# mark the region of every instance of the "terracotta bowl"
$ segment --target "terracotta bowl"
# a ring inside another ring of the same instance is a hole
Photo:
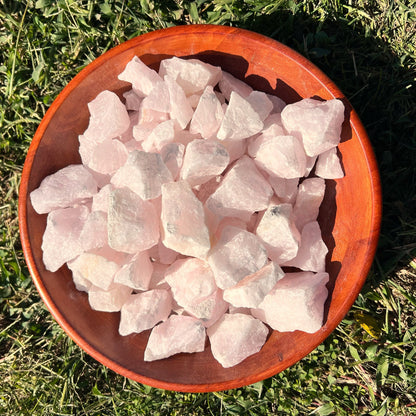
[[[208,392],[240,387],[272,376],[297,362],[316,347],[333,331],[349,310],[361,289],[373,260],[379,234],[381,198],[379,176],[374,155],[366,133],[357,115],[342,93],[327,76],[302,56],[280,43],[255,33],[230,27],[199,25],[175,27],[146,34],[119,45],[98,58],[78,74],[64,89],[53,103],[43,119],[32,141],[23,170],[19,201],[20,230],[24,253],[32,278],[45,303],[57,321],[74,341],[95,359],[123,376],[154,387],[187,392]],[[86,105],[101,91],[107,89],[120,94],[130,87],[127,83],[118,80],[117,75],[136,54],[146,63],[156,69],[161,59],[173,56],[194,57],[221,67],[257,89],[276,94],[289,103],[305,97],[317,97],[324,99],[341,98],[347,108],[340,149],[345,176],[342,180],[327,181],[327,190],[319,217],[324,239],[330,250],[327,259],[327,270],[330,275],[329,289],[330,295],[326,305],[324,326],[313,335],[298,331],[282,333],[273,330],[261,351],[234,367],[225,369],[215,361],[208,346],[203,353],[181,354],[155,362],[143,362],[143,354],[150,331],[125,337],[118,336],[119,313],[94,312],[89,306],[86,294],[75,289],[69,270],[64,266],[54,273],[45,270],[42,260],[41,243],[47,216],[34,213],[28,194],[38,186],[44,177],[71,163],[80,163],[77,136],[87,128],[89,113]]]

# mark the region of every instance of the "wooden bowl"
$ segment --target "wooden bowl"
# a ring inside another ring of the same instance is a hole
[[[342,93],[327,76],[305,58],[282,44],[261,35],[236,28],[204,25],[174,27],[145,34],[117,46],[95,60],[79,73],[64,89],[53,103],[43,119],[32,141],[23,170],[19,200],[19,214],[21,238],[25,257],[34,282],[44,301],[56,320],[76,343],[95,359],[123,376],[154,387],[187,392],[208,392],[240,387],[272,376],[292,365],[309,353],[333,331],[349,310],[361,289],[372,262],[378,240],[381,212],[381,196],[378,170],[368,137],[357,115]],[[143,362],[143,354],[150,331],[123,337],[118,334],[119,313],[94,312],[89,306],[86,294],[75,289],[70,272],[66,266],[53,273],[45,269],[42,260],[41,242],[46,223],[46,215],[39,215],[33,210],[29,197],[30,192],[38,187],[44,177],[71,163],[81,163],[78,151],[78,135],[86,129],[89,116],[87,105],[99,92],[106,89],[122,94],[129,86],[116,77],[136,54],[146,63],[156,69],[161,59],[173,56],[186,57],[192,56],[221,67],[249,84],[254,88],[278,95],[289,103],[305,97],[341,98],[346,106],[346,119],[339,148],[345,173],[343,180],[327,181],[327,190],[319,217],[324,239],[330,250],[327,259],[327,270],[330,275],[329,289],[330,293],[326,306],[324,326],[313,335],[299,331],[283,333],[272,331],[261,351],[234,367],[225,369],[213,359],[209,346],[204,352],[193,354],[180,354],[156,362]]]

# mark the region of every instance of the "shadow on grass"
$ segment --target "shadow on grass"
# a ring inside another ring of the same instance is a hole
[[[371,290],[369,286],[378,285],[390,275],[404,267],[416,254],[416,246],[415,242],[416,228],[415,214],[416,210],[416,94],[414,90],[414,71],[404,68],[399,56],[393,51],[389,44],[378,39],[363,28],[350,26],[340,20],[320,22],[309,15],[298,12],[294,14],[282,10],[271,15],[256,17],[247,25],[241,27],[269,36],[293,48],[308,58],[332,79],[345,94],[357,112],[366,128],[378,161],[383,191],[383,214],[380,238],[373,270],[364,290]]]

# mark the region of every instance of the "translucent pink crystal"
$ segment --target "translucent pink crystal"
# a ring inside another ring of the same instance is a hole
[[[122,306],[129,297],[132,291],[133,290],[129,287],[116,283],[112,283],[106,291],[100,288],[92,285],[88,291],[88,297],[89,303],[92,309],[100,311],[111,312],[116,312],[120,311]]]
[[[161,148],[160,153],[163,162],[171,173],[173,180],[177,179],[182,166],[185,149],[184,145],[180,143],[168,143]]]
[[[269,182],[273,189],[276,195],[281,202],[289,203],[293,205],[296,199],[297,194],[298,190],[299,178],[287,179],[278,177],[274,175],[269,175]]]
[[[89,214],[84,224],[82,231],[80,235],[80,239],[84,251],[88,251],[92,249],[102,247],[108,244],[107,214],[102,211],[93,211],[89,213]]]
[[[89,159],[88,166],[95,171],[104,174],[112,174],[126,162],[128,154],[126,147],[123,143],[116,139],[109,138],[98,144],[94,148],[91,156]]]
[[[259,320],[245,314],[236,313],[234,314],[225,314],[214,325],[207,329],[207,333],[210,341],[212,354],[217,361],[225,368],[231,367],[238,364],[248,357],[260,351],[266,340],[268,333],[267,327]]]
[[[98,191],[98,193],[93,196],[92,208],[92,211],[101,211],[107,213],[108,211],[109,197],[114,188],[112,184],[107,184]]]
[[[122,94],[125,99],[125,105],[127,110],[131,110],[138,111],[140,107],[140,105],[142,101],[142,97],[136,94],[134,90],[129,90]]]
[[[238,93],[241,97],[247,97],[253,90],[248,84],[238,79],[229,73],[225,71],[222,72],[222,77],[219,81],[219,88],[221,92],[228,101],[230,100],[231,93],[234,91]]]
[[[204,351],[206,334],[205,329],[200,321],[192,317],[184,316],[172,315],[164,322],[154,328],[151,333],[147,344],[144,356],[144,361],[152,361],[162,359],[178,353],[189,353]]]
[[[175,120],[168,120],[160,123],[154,128],[148,136],[142,143],[142,148],[147,152],[160,152],[163,146],[172,142],[173,142],[175,135]]]
[[[344,177],[344,175],[339,158],[338,157],[336,148],[333,148],[319,155],[316,165],[315,173],[316,175],[326,179],[338,179]]]
[[[30,193],[30,199],[33,207],[38,214],[43,214],[59,208],[65,208],[82,202],[97,193],[97,185],[91,173],[82,165],[69,165],[44,178],[39,187]]]
[[[261,120],[264,121],[268,117],[270,113],[273,109],[273,103],[264,92],[258,91],[253,91],[245,98],[251,105],[255,112],[257,112]]]

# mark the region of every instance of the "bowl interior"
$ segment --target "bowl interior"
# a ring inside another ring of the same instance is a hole
[[[157,387],[183,391],[211,391],[239,387],[274,375],[301,359],[325,339],[347,313],[362,287],[373,258],[378,236],[380,219],[380,189],[376,164],[366,133],[353,109],[337,87],[321,72],[307,60],[290,49],[266,37],[239,29],[217,26],[194,25],[177,27],[154,32],[131,40],[111,50],[93,62],[74,78],[54,102],[40,125],[29,150],[22,177],[19,205],[19,215],[23,248],[32,277],[46,304],[58,322],[79,345],[97,360],[121,374],[137,381]],[[234,367],[225,369],[214,360],[209,347],[199,354],[180,354],[167,359],[148,363],[142,360],[149,332],[123,337],[118,335],[119,313],[94,312],[89,306],[86,294],[75,289],[70,272],[66,266],[53,273],[45,270],[42,260],[41,243],[47,216],[34,213],[28,194],[37,187],[44,177],[71,163],[81,163],[78,151],[78,136],[87,128],[89,115],[87,104],[101,91],[107,89],[120,94],[129,88],[129,84],[118,80],[117,76],[135,55],[154,68],[158,68],[160,60],[170,56],[195,57],[221,67],[257,89],[278,95],[289,103],[305,97],[342,98],[346,106],[346,120],[343,126],[342,141],[339,146],[345,177],[341,180],[327,181],[327,189],[319,218],[324,239],[330,251],[327,257],[327,270],[330,275],[330,296],[326,304],[325,325],[317,332],[311,335],[302,332],[282,333],[273,330],[262,350]]]

